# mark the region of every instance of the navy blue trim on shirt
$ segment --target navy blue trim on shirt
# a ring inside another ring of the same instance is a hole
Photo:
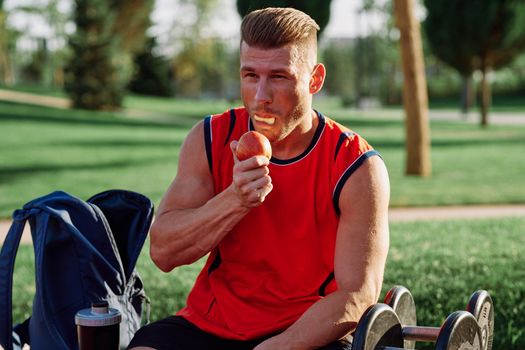
[[[379,153],[375,150],[371,150],[364,153],[348,167],[339,180],[334,191],[333,198],[333,204],[336,211],[337,215],[340,215],[339,200],[342,189],[344,185],[350,176],[363,164],[365,160],[373,156],[377,156],[381,157]]]
[[[210,115],[204,118],[204,136],[206,152],[209,168],[211,173],[213,172],[212,169],[212,148],[211,121],[211,117]]]
[[[325,296],[326,294],[326,289],[330,282],[335,279],[335,275],[334,271],[332,271],[322,284],[319,289],[318,294],[321,296]]]
[[[299,155],[293,158],[284,160],[273,157],[271,158],[271,162],[275,164],[281,165],[285,165],[293,163],[305,157],[309,153],[310,153],[318,141],[324,129],[326,123],[325,118],[319,111],[314,111],[317,113],[319,122],[316,130],[312,140],[308,147]]]
[[[344,131],[346,132],[342,132],[339,138],[337,143],[334,157],[334,161],[336,160],[338,153],[344,141],[354,134],[355,133],[348,131]]]
[[[227,145],[229,141],[235,126],[236,118],[235,114],[234,109],[230,109],[230,121],[229,130],[226,140],[225,138],[224,146],[226,146]]]
[[[210,265],[208,269],[208,275],[210,274],[219,267],[222,261],[221,257],[220,252],[221,251],[217,250],[217,253],[213,261]]]

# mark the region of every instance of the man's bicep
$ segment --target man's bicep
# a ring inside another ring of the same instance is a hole
[[[366,160],[350,177],[342,190],[339,202],[341,211],[337,237],[335,256],[335,277],[339,288],[352,291],[364,288],[373,290],[373,293],[380,293],[376,289],[381,287],[386,257],[388,252],[389,238],[388,220],[389,186],[388,175],[384,163],[380,157],[375,156]]]
[[[213,197],[214,192],[213,179],[209,167],[205,147],[203,121],[191,128],[180,150],[178,163],[177,174],[168,189],[159,207],[159,214],[176,209],[184,209],[200,207]]]

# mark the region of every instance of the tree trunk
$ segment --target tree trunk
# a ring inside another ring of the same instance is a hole
[[[0,82],[6,85],[14,84],[13,74],[12,76],[10,61],[9,57],[8,42],[7,30],[6,25],[6,12],[0,8]]]
[[[406,116],[405,128],[406,132],[406,174],[427,177],[431,175],[430,147],[430,137],[428,115],[428,98],[420,30],[420,26],[415,15],[415,0],[394,0],[394,10],[396,25],[400,31],[400,41],[404,80],[403,85],[403,100]]]
[[[461,109],[463,114],[468,114],[469,110],[472,106],[474,102],[474,96],[475,98],[474,91],[472,81],[472,75],[467,75],[469,76],[462,76],[462,80],[461,103]]]
[[[488,70],[485,64],[482,68],[481,92],[481,126],[484,127],[488,126],[488,116],[489,110],[491,103],[491,96],[490,83],[487,76]]]

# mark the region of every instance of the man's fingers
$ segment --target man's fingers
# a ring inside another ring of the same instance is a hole
[[[261,204],[272,189],[271,178],[269,175],[269,159],[264,156],[254,156],[242,161],[239,161],[236,155],[237,141],[230,142],[230,147],[234,161],[233,176],[233,181],[234,187],[239,197],[244,204],[249,207],[255,207]]]
[[[234,181],[236,186],[238,190],[242,195],[249,196],[251,193],[264,188],[271,184],[271,177],[268,175],[264,175],[263,177],[259,177],[253,180],[249,181]]]

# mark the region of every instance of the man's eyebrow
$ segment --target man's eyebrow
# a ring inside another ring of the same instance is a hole
[[[292,74],[291,70],[284,68],[278,68],[274,69],[270,69],[269,73],[274,74],[278,73],[285,74]],[[250,66],[241,66],[240,69],[240,71],[247,71],[251,72],[256,71],[256,69]]]

